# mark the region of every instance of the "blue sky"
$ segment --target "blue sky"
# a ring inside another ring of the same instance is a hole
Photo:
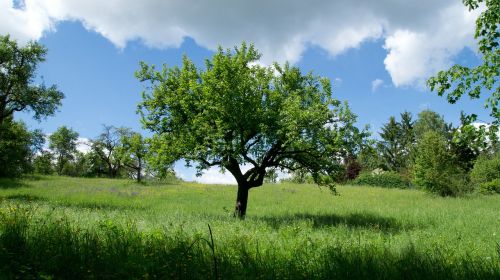
[[[480,120],[489,121],[488,112],[482,109],[484,100],[470,100],[466,98],[453,105],[425,88],[423,81],[431,74],[454,63],[474,65],[479,62],[473,41],[474,19],[477,14],[467,12],[459,1],[442,1],[439,5],[429,0],[421,7],[408,0],[406,5],[391,5],[390,1],[381,1],[382,8],[370,6],[370,1],[361,1],[358,8],[346,1],[332,1],[346,10],[355,10],[358,14],[338,14],[339,19],[330,19],[322,10],[339,8],[325,3],[324,9],[303,7],[301,13],[309,15],[297,26],[287,13],[277,14],[285,25],[268,16],[258,13],[260,0],[250,7],[231,5],[232,17],[207,9],[205,22],[198,18],[170,18],[168,14],[183,13],[182,1],[163,1],[147,0],[141,8],[101,6],[98,1],[47,1],[29,0],[18,2],[0,0],[0,33],[9,33],[21,42],[37,40],[48,48],[47,61],[39,66],[38,73],[47,85],[56,84],[66,96],[58,114],[39,123],[31,119],[30,113],[20,113],[15,117],[23,120],[32,128],[42,128],[45,133],[51,133],[63,125],[70,126],[85,138],[95,138],[102,129],[102,124],[129,127],[141,132],[139,117],[134,111],[141,98],[141,84],[133,77],[140,61],[157,64],[179,65],[184,53],[200,65],[209,57],[217,44],[230,47],[242,41],[254,42],[263,54],[263,63],[290,61],[302,69],[330,78],[334,85],[333,93],[336,98],[348,101],[352,109],[358,116],[359,127],[369,123],[374,134],[389,117],[407,110],[415,116],[423,109],[431,109],[444,116],[446,121],[457,124],[461,110],[478,113]],[[201,180],[227,182],[227,175],[222,176],[213,170]],[[185,178],[192,179],[194,172],[177,165],[177,172]],[[290,1],[289,13],[298,13],[300,1]],[[165,16],[158,12],[156,5],[165,5]],[[251,24],[254,17],[261,18],[267,22]],[[197,9],[190,7],[188,12],[196,13]]]

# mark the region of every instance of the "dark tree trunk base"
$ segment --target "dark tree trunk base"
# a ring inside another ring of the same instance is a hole
[[[236,203],[234,215],[234,217],[237,217],[243,220],[245,218],[247,206],[249,189],[247,186],[242,185],[238,185],[238,189]]]

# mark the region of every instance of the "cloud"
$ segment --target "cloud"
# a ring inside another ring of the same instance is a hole
[[[273,61],[282,62],[286,60],[294,63],[300,60],[305,50],[311,46],[322,48],[332,57],[341,54],[349,49],[359,47],[368,40],[382,39],[387,53],[384,63],[395,86],[412,86],[421,84],[429,75],[450,65],[454,56],[465,47],[473,48],[474,21],[478,11],[468,12],[461,2],[456,0],[423,0],[419,1],[367,0],[354,1],[346,0],[320,0],[313,2],[298,0],[265,1],[261,0],[249,1],[149,0],[139,1],[117,0],[106,1],[96,0],[25,0],[23,9],[16,9],[10,0],[0,0],[0,33],[10,33],[19,40],[38,39],[48,32],[54,31],[58,22],[67,20],[80,21],[89,30],[99,33],[120,48],[125,47],[128,41],[139,40],[148,46],[157,48],[180,47],[185,37],[192,37],[199,45],[213,50],[220,44],[225,47],[237,45],[242,41],[253,42],[263,54],[262,62],[267,64]]]
[[[377,79],[373,80],[371,84],[372,86],[372,92],[376,92],[378,88],[384,84],[384,81],[380,79]]]
[[[237,183],[236,181],[230,172],[221,173],[219,168],[218,168],[213,167],[208,170],[204,172],[202,176],[198,177],[195,178],[194,181],[207,184],[225,184],[236,185]]]
[[[77,141],[77,150],[80,152],[85,154],[91,151],[91,143],[90,139],[81,137],[79,137]]]

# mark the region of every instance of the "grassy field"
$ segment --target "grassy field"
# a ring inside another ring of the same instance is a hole
[[[441,198],[416,190],[407,190],[344,186],[337,187],[341,196],[333,196],[329,190],[312,185],[270,184],[250,191],[247,219],[242,221],[231,218],[237,187],[179,182],[168,184],[139,184],[126,180],[90,179],[55,177],[37,177],[23,180],[0,180],[0,277],[28,279],[147,279],[151,278],[168,279],[335,279],[500,279],[500,196],[476,196],[464,198]]]

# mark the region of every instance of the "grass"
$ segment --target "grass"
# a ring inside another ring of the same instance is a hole
[[[235,186],[207,185],[179,182],[168,184],[139,184],[126,180],[91,179],[56,177],[36,177],[23,180],[0,180],[0,278],[88,279],[121,279],[125,278],[192,279],[220,278],[225,279],[367,279],[500,279],[500,195],[459,198],[441,198],[416,190],[408,190],[342,186],[338,188],[340,196],[333,196],[329,191],[313,185],[273,184],[250,190],[248,217],[242,222],[231,217],[236,193]]]

